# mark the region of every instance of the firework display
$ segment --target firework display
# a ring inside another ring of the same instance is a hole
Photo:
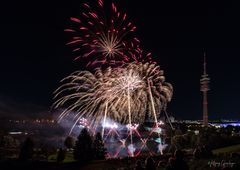
[[[95,0],[91,3],[89,2],[82,4],[82,11],[79,17],[70,17],[71,23],[71,27],[64,30],[64,31],[69,33],[70,38],[66,45],[71,45],[72,49],[76,56],[74,60],[83,59],[89,64],[86,64],[94,66],[107,64],[108,65],[120,65],[127,62],[138,61],[151,61],[151,54],[149,53],[144,56],[142,50],[139,45],[140,41],[134,34],[136,27],[132,23],[127,20],[127,14],[119,11],[116,5],[112,2],[109,12],[104,12],[105,6],[109,6],[111,4],[105,4],[102,0],[98,0],[98,2],[94,4]]]
[[[62,120],[72,120],[71,128],[69,133],[71,134],[76,127],[87,128],[94,133],[100,126],[105,143],[108,143],[108,137],[114,134],[118,141],[110,142],[109,146],[118,150],[111,157],[116,157],[125,148],[129,156],[134,156],[139,155],[141,151],[147,148],[147,142],[154,141],[158,151],[162,154],[165,147],[160,136],[163,132],[158,121],[161,111],[166,111],[167,103],[171,101],[173,92],[173,88],[171,84],[166,82],[163,70],[152,59],[151,53],[145,54],[140,47],[140,42],[134,33],[136,28],[132,23],[127,20],[127,15],[119,10],[115,4],[107,4],[101,0],[84,3],[80,17],[71,17],[71,27],[64,30],[70,34],[70,39],[66,45],[71,45],[76,56],[75,60],[81,60],[85,62],[87,67],[91,66],[95,71],[77,71],[68,76],[61,81],[62,85],[54,92],[54,97],[55,101],[53,105],[54,109],[63,109],[58,118],[58,122],[62,122]],[[154,122],[147,135],[141,135],[138,130],[140,124],[146,122]],[[125,129],[123,133],[118,131],[123,125]],[[109,5],[110,5],[110,10],[105,11]],[[152,134],[156,134],[153,140]],[[114,143],[120,146],[114,146]]]
[[[67,116],[72,112],[76,112],[75,119],[77,122],[83,117],[92,119],[91,125],[99,125],[105,116],[121,123],[143,123],[148,112],[150,118],[156,119],[156,113],[159,113],[171,99],[172,93],[172,86],[168,83],[166,83],[163,74],[159,67],[154,64],[144,63],[146,64],[138,63],[130,63],[118,68],[112,68],[110,67],[104,71],[97,67],[95,75],[88,71],[78,71],[63,79],[64,84],[57,89],[55,93],[56,102],[53,104],[56,108],[65,106],[65,111],[60,115],[59,120]]]

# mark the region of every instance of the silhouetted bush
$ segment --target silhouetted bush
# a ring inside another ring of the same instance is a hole
[[[33,149],[34,145],[33,141],[29,138],[27,138],[24,142],[21,148],[20,155],[19,154],[19,159],[23,161],[30,160],[31,160],[33,156],[33,151],[34,153]]]
[[[93,144],[93,148],[94,154],[96,159],[105,159],[106,149],[104,146],[104,145],[101,134],[98,132],[95,137],[94,143]]]
[[[74,147],[74,139],[71,137],[69,136],[65,139],[64,144],[66,147],[66,148],[70,149]]]
[[[57,155],[57,162],[60,163],[64,161],[65,157],[65,151],[61,148],[60,148]]]

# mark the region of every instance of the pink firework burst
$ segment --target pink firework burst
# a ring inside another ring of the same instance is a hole
[[[67,45],[71,45],[76,56],[75,59],[76,60],[83,58],[87,61],[87,66],[100,64],[101,65],[105,64],[108,65],[119,65],[123,64],[127,62],[142,62],[151,60],[151,56],[148,54],[143,56],[142,51],[139,45],[140,41],[134,34],[136,27],[132,23],[128,21],[126,13],[119,11],[116,5],[112,3],[109,8],[107,8],[109,4],[105,4],[102,0],[98,0],[93,4],[89,2],[82,4],[82,9],[81,13],[79,17],[71,17],[71,27],[64,30],[64,31],[69,33],[71,38],[67,43]]]

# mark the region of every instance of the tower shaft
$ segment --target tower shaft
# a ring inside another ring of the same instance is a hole
[[[208,126],[208,106],[207,97],[207,93],[205,90],[203,93],[203,124],[204,126]]]

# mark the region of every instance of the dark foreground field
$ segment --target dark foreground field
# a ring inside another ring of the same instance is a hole
[[[3,170],[134,170],[136,160],[140,160],[138,159],[124,160],[114,159],[112,160],[92,161],[85,165],[80,164],[76,162],[68,163],[45,162],[36,162],[32,161],[32,162],[9,161],[5,161],[0,163],[0,169]],[[205,159],[195,160],[190,157],[189,158],[185,158],[190,168],[190,170],[222,170],[240,170],[240,159],[238,158],[215,157],[210,159]],[[163,166],[157,166],[157,170],[163,170],[166,168]],[[144,164],[144,159],[140,159]],[[222,166],[226,165],[225,169]]]
[[[67,153],[65,159],[62,163],[56,163],[56,155],[51,155],[48,160],[44,161],[28,161],[10,160],[0,161],[0,170],[135,170],[135,165],[137,160],[142,161],[143,166],[148,155],[144,155],[134,158],[115,159],[107,160],[94,160],[84,164],[80,164],[73,159],[72,153]],[[197,159],[191,154],[186,154],[184,158],[188,165],[191,170],[235,170],[240,170],[240,144],[238,145],[230,146],[213,150],[213,154],[215,154],[208,158]],[[166,154],[156,156],[158,155],[152,157],[155,163],[157,170],[164,170],[167,164],[168,160],[172,155],[170,154]]]
[[[0,169],[3,170],[48,170],[112,170],[122,168],[126,168],[126,167],[122,162],[117,160],[115,161],[107,161],[103,160],[105,161],[92,161],[85,165],[80,164],[76,162],[68,163],[59,163],[61,164],[54,162],[30,162],[10,161],[5,161],[0,163]]]

